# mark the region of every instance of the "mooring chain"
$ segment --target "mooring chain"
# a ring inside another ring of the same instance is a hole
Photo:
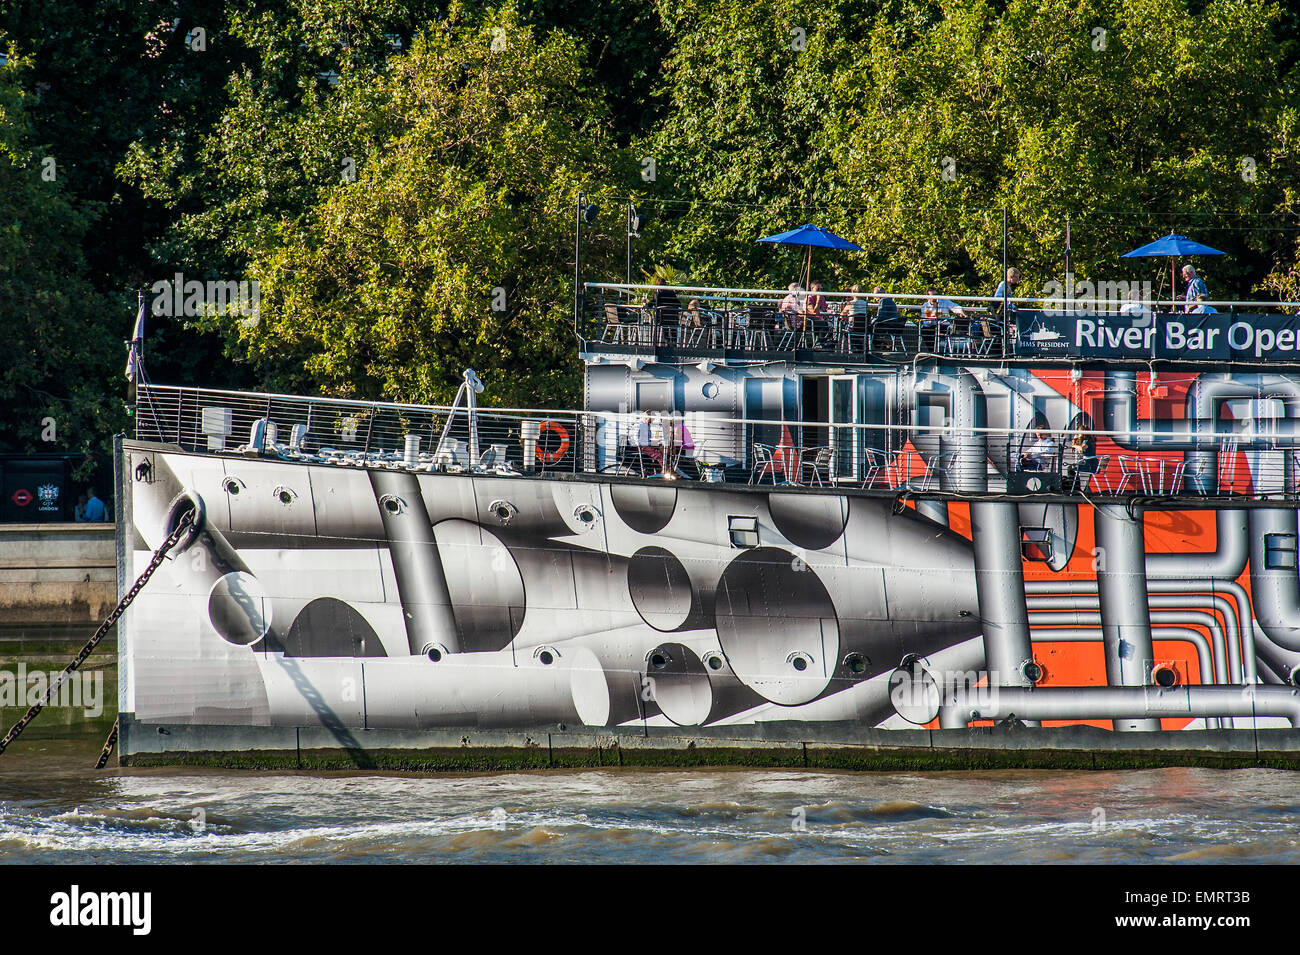
[[[119,718],[115,719],[114,723],[102,749],[101,753],[95,765],[95,769],[103,769],[108,761],[116,744],[119,732]]]
[[[142,589],[163,561],[168,553],[194,523],[194,512],[188,509],[180,517],[176,526],[154,553],[148,566],[78,654],[67,666],[42,696],[8,732],[0,742],[0,756],[8,747],[25,729],[55,695],[67,680],[86,660]]]

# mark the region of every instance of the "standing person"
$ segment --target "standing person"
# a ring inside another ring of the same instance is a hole
[[[1185,311],[1190,312],[1200,310],[1195,307],[1195,303],[1205,301],[1208,297],[1208,288],[1203,279],[1198,276],[1194,267],[1190,264],[1183,266],[1181,274],[1187,285],[1185,300]]]
[[[668,329],[672,330],[674,337],[677,333],[680,319],[681,306],[680,301],[675,291],[663,287],[663,278],[655,275],[651,283],[654,288],[648,303],[651,309],[654,322],[660,329],[659,338],[662,344],[668,344]]]
[[[995,309],[1001,309],[1004,294],[1008,300],[1015,296],[1015,290],[1021,279],[1021,274],[1017,268],[1009,267],[1004,280],[998,284],[993,296],[997,301],[992,304]],[[1007,301],[1007,311],[1013,314],[1016,309],[1014,302]]]
[[[1021,274],[1017,268],[1009,266],[1003,281],[998,284],[993,296],[995,301],[991,303],[990,312],[997,320],[1008,324],[1012,323],[1017,309],[1015,303],[1009,300],[1015,296],[1016,288],[1021,279]],[[982,319],[977,326],[972,322],[972,338],[995,338],[1001,331],[1001,327],[996,327],[986,319]],[[980,335],[974,334],[978,328]]]
[[[74,511],[74,520],[77,522],[86,522],[85,511],[88,498],[87,493],[83,492],[79,496]]]
[[[104,522],[107,518],[107,509],[103,501],[99,499],[94,488],[90,487],[87,491],[87,502],[83,513],[85,522]]]

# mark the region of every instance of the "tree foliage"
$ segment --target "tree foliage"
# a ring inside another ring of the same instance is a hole
[[[102,387],[115,367],[120,375],[126,357],[101,320],[107,303],[89,281],[81,244],[88,226],[88,217],[73,206],[56,178],[49,179],[50,164],[39,161],[26,108],[27,97],[15,75],[27,65],[16,57],[0,68],[0,314],[3,318],[5,360],[0,363],[0,452],[56,452],[89,454],[80,464],[80,474],[88,474],[105,451],[105,438],[120,427],[125,417],[121,403],[103,400]]]
[[[409,52],[389,59],[385,73],[355,83],[345,77],[335,94],[304,113],[302,123],[321,130],[322,143],[345,132],[354,148],[355,181],[338,174],[304,215],[279,222],[271,233],[255,238],[251,270],[262,283],[262,321],[242,331],[254,357],[273,362],[284,386],[320,386],[331,393],[428,401],[450,399],[465,367],[476,367],[490,386],[494,402],[514,405],[569,399],[577,388],[572,323],[571,233],[576,199],[584,187],[610,181],[615,153],[605,109],[586,79],[575,40],[555,31],[542,38],[508,14],[480,23],[453,15],[442,28],[417,36]],[[598,242],[585,250],[586,257],[603,254]]]
[[[411,400],[448,399],[466,365],[482,371],[494,403],[580,402],[571,326],[574,205],[583,193],[602,210],[584,232],[584,278],[615,279],[624,275],[622,198],[631,198],[651,221],[634,246],[633,274],[684,274],[706,285],[784,285],[800,271],[801,251],[756,244],[756,238],[813,220],[859,242],[864,253],[816,253],[814,270],[833,288],[855,282],[987,292],[1000,271],[1002,209],[1010,210],[1010,254],[1035,288],[1063,274],[1065,221],[1070,220],[1074,272],[1094,279],[1153,278],[1164,263],[1127,263],[1121,252],[1175,229],[1230,253],[1203,266],[1216,296],[1300,295],[1299,14],[1269,0],[531,0],[201,0],[173,6],[142,0],[0,0],[0,40],[10,64],[0,69],[1,316],[21,360],[0,372],[0,448],[103,451],[119,420],[124,350],[138,289],[170,277],[261,282],[261,321],[189,316],[153,320],[147,346],[154,378],[192,384],[270,387]],[[66,424],[55,449],[33,444],[49,408]],[[52,156],[56,182],[38,175]]]
[[[1211,0],[1193,12],[1183,0],[1012,0],[1004,6],[981,1],[883,4],[874,17],[860,18],[861,4],[775,0],[745,5],[683,0],[661,4],[674,26],[668,119],[645,144],[666,172],[668,197],[752,204],[748,207],[695,203],[687,216],[668,216],[657,238],[682,259],[776,283],[792,264],[747,244],[753,237],[811,219],[853,238],[867,251],[827,262],[837,282],[859,277],[912,286],[937,280],[956,290],[986,289],[1000,269],[1002,208],[1010,209],[1012,254],[1035,284],[1062,275],[1065,219],[1071,219],[1075,272],[1122,277],[1119,253],[1173,229],[1191,233],[1232,253],[1218,268],[1222,286],[1245,293],[1286,245],[1285,232],[1254,227],[1284,223],[1296,177],[1293,76],[1278,74],[1288,45],[1276,31],[1278,12],[1269,4]],[[795,29],[806,32],[802,50],[790,49]]]

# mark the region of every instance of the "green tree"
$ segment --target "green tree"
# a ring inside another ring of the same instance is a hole
[[[238,328],[254,361],[270,363],[278,388],[322,388],[335,394],[427,401],[450,399],[466,366],[478,368],[496,405],[571,402],[578,397],[576,351],[572,333],[571,240],[575,200],[581,190],[599,201],[608,197],[618,166],[607,112],[585,73],[578,43],[558,31],[540,37],[509,12],[481,22],[456,10],[443,27],[416,38],[409,52],[389,59],[385,72],[353,81],[345,74],[335,91],[302,116],[303,124],[324,130],[346,126],[355,146],[355,182],[338,176],[301,216],[282,219],[271,232],[253,237],[252,272],[262,282],[261,322]],[[584,251],[584,259],[597,262],[616,253],[614,243],[597,235]]]
[[[69,201],[56,177],[51,181],[43,150],[33,149],[31,124],[26,113],[26,95],[16,75],[27,63],[12,56],[0,70],[0,325],[5,331],[5,361],[0,363],[0,450],[19,453],[58,452],[87,455],[78,466],[78,477],[88,477],[98,466],[110,461],[110,436],[126,422],[122,404],[104,396],[103,383],[124,370],[125,353],[102,319],[107,302],[91,284],[80,245],[90,219]]]
[[[1121,279],[1133,270],[1118,254],[1176,226],[1232,253],[1215,267],[1220,291],[1248,292],[1280,252],[1282,232],[1254,227],[1277,223],[1293,159],[1279,156],[1279,117],[1295,99],[1273,4],[1216,0],[1192,8],[1183,0],[955,0],[951,2],[807,3],[797,0],[662,0],[661,10],[674,44],[666,73],[668,116],[644,147],[658,158],[663,198],[680,200],[688,213],[660,217],[653,236],[672,260],[769,283],[789,280],[795,263],[752,246],[753,238],[812,219],[859,242],[865,253],[827,257],[821,269],[841,284],[862,278],[915,287],[937,279],[952,290],[988,290],[1001,266],[1001,208],[1011,209],[1013,255],[1034,286],[1062,275],[1065,219],[1073,219],[1075,272]],[[1253,175],[1242,175],[1246,158],[1254,158]]]

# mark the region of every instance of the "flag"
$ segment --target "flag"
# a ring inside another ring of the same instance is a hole
[[[143,360],[142,348],[143,344],[145,313],[145,298],[143,292],[140,292],[138,313],[129,349],[128,359],[125,372],[126,377],[132,384],[136,384],[141,376]]]

